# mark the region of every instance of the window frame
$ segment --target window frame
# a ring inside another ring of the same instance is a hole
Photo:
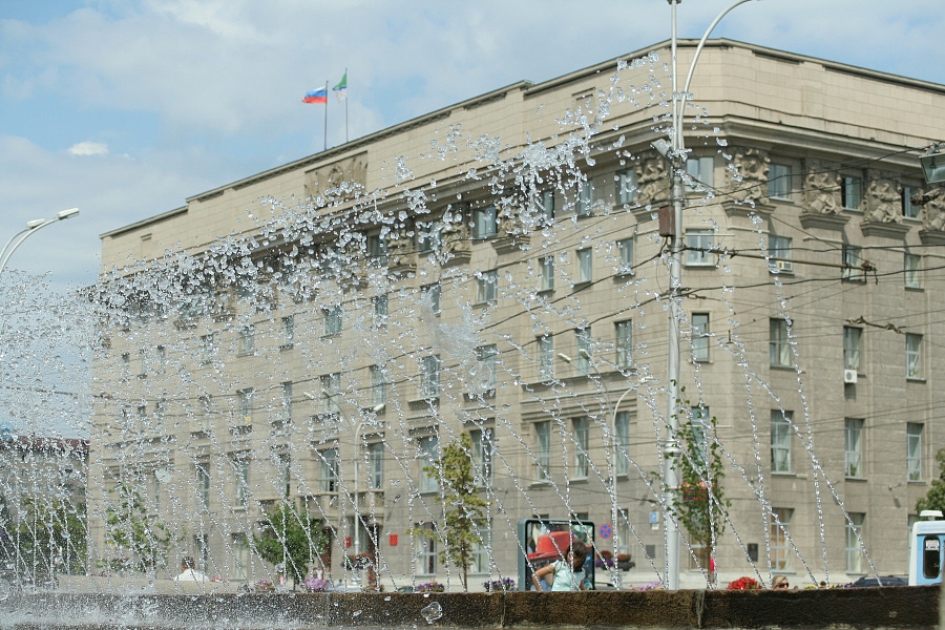
[[[428,355],[421,358],[421,367],[420,390],[421,397],[425,399],[435,399],[440,397],[440,377],[441,363],[439,355]]]
[[[923,482],[923,443],[924,423],[906,423],[906,451],[907,473],[907,481],[912,482]]]
[[[618,369],[628,370],[633,369],[633,320],[622,320],[614,323],[615,329],[615,336],[616,358],[615,364]]]
[[[548,334],[537,337],[539,360],[539,380],[544,382],[554,379],[555,367],[554,336]]]
[[[469,430],[472,444],[472,451],[471,455],[473,470],[474,484],[480,488],[491,487],[494,481],[495,473],[494,468],[495,440],[494,429],[490,427]]]
[[[922,256],[918,254],[913,254],[905,251],[904,256],[904,288],[911,290],[918,290],[922,289],[921,276]]]
[[[848,479],[864,479],[865,475],[863,470],[864,450],[864,420],[859,418],[844,418],[844,476]]]
[[[616,459],[614,466],[615,474],[619,477],[624,476],[628,476],[630,472],[630,411],[618,411],[614,416],[614,428],[613,426],[615,448],[614,452]]]
[[[793,253],[793,238],[770,234],[768,235],[768,253],[769,259],[768,264],[770,273],[781,273],[794,274]]]
[[[924,380],[924,374],[922,362],[922,349],[923,335],[912,333],[905,333],[906,378],[910,380]]]
[[[624,206],[628,204],[632,206],[635,202],[636,184],[636,175],[634,169],[629,168],[618,171],[615,175],[616,191],[616,196],[617,204]]]
[[[367,483],[368,489],[373,490],[383,490],[384,442],[379,440],[377,441],[369,442],[366,446],[367,453],[366,454],[368,478]]]
[[[418,438],[417,442],[419,453],[418,457],[419,469],[419,474],[417,478],[417,484],[418,492],[423,493],[431,493],[440,491],[439,480],[437,475],[427,473],[423,468],[435,465],[439,458],[440,453],[439,438],[435,435],[427,435]]]
[[[539,292],[549,292],[555,289],[555,255],[548,255],[539,258],[538,261],[540,279]]]
[[[319,467],[319,488],[322,493],[334,493],[338,492],[340,477],[340,462],[339,449],[336,447],[332,447],[318,450]]]
[[[770,557],[773,572],[791,572],[793,552],[790,541],[790,530],[794,512],[794,508],[772,508],[769,522]]]
[[[484,240],[497,236],[497,211],[494,205],[473,209],[473,240]]]
[[[343,312],[341,304],[330,307],[323,307],[322,311],[324,319],[324,337],[340,334],[343,328]]]
[[[710,312],[695,312],[691,314],[690,325],[691,330],[690,339],[691,355],[694,362],[705,363],[710,362],[711,358],[710,352],[711,324]]]
[[[788,321],[783,318],[769,318],[769,363],[771,367],[785,368],[789,368],[793,367],[793,355],[791,351],[789,328]]]
[[[778,162],[769,163],[767,182],[768,184],[768,198],[784,201],[791,201],[793,190],[793,170],[792,165]]]
[[[863,269],[862,248],[847,243],[843,243],[841,249],[842,266],[841,271],[841,280],[852,282],[866,282],[866,275]]]
[[[715,234],[714,230],[702,228],[696,229],[694,228],[685,230],[685,243],[687,248],[685,252],[685,266],[690,267],[715,267],[714,254],[706,250],[714,249],[714,240]]]
[[[593,247],[587,247],[576,250],[576,257],[578,270],[577,279],[577,284],[589,284],[593,282]]]
[[[341,412],[341,372],[326,373],[319,376],[322,398],[322,414],[330,416],[338,416]]]
[[[864,198],[864,181],[862,176],[849,174],[842,174],[840,181],[841,206],[844,210],[853,211],[861,211]]]
[[[535,459],[536,469],[536,482],[549,482],[551,479],[551,420],[543,420],[534,423],[536,439],[536,455]]]
[[[574,450],[574,473],[571,479],[578,480],[584,480],[588,478],[590,469],[589,442],[590,426],[590,419],[586,416],[572,418],[572,426]]]
[[[495,268],[490,270],[481,271],[476,274],[477,284],[477,293],[476,306],[488,305],[492,306],[497,303],[498,272]]]
[[[770,466],[772,474],[793,474],[793,433],[792,429],[793,417],[793,412],[788,410],[772,409],[770,417]]]
[[[862,337],[863,329],[858,327],[850,326],[843,326],[843,369],[855,370],[859,373],[860,367],[863,363],[862,356]]]
[[[634,272],[633,258],[634,254],[634,237],[628,237],[617,241],[616,245],[618,254],[618,275],[632,275]]]
[[[860,544],[860,540],[863,536],[863,530],[865,523],[866,513],[847,512],[848,519],[845,523],[845,570],[847,574],[860,574],[864,573],[863,566],[863,552]]]

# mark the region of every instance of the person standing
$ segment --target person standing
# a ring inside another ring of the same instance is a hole
[[[543,593],[542,579],[553,573],[551,581],[551,592],[562,591],[585,590],[585,574],[583,567],[587,553],[586,545],[582,541],[573,540],[564,554],[564,559],[560,559],[553,563],[540,568],[533,573],[532,580],[537,590]]]
[[[195,562],[193,558],[188,556],[182,560],[181,567],[181,574],[174,578],[174,582],[209,582],[210,580],[207,575],[195,569]]]

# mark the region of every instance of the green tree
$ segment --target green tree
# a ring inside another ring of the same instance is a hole
[[[279,505],[267,512],[267,520],[260,536],[253,535],[253,544],[258,554],[265,560],[275,565],[283,565],[293,580],[293,588],[303,581],[309,570],[309,566],[313,565],[326,547],[327,539],[318,524],[300,514],[293,504],[287,501],[281,501]]]
[[[19,521],[9,527],[11,543],[16,546],[15,558],[24,568],[51,575],[57,572],[74,573],[84,573],[87,556],[87,529],[84,505],[75,506],[69,501],[58,499],[43,504],[32,497],[23,500]]]
[[[107,563],[109,568],[115,568],[138,572],[151,572],[166,559],[172,540],[167,526],[148,512],[145,502],[138,491],[126,482],[122,481],[108,492],[105,514],[105,541],[109,546],[113,546],[125,553],[121,558]]]
[[[936,454],[936,458],[939,468],[939,478],[931,481],[930,487],[924,498],[920,499],[917,503],[916,510],[919,513],[924,510],[939,510],[945,513],[945,449],[940,449]]]
[[[424,528],[414,528],[415,534],[442,541],[444,549],[439,553],[441,562],[451,561],[459,570],[464,590],[468,590],[468,572],[476,545],[481,544],[482,540],[477,527],[484,519],[483,513],[487,503],[479,494],[476,487],[472,457],[472,441],[469,433],[463,433],[459,440],[455,440],[443,449],[437,463],[424,467],[425,472],[437,477],[441,487],[437,502],[444,506],[444,522],[434,529]]]

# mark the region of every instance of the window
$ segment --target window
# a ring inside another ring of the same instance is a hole
[[[589,216],[592,214],[595,201],[595,188],[592,180],[589,179],[578,184],[578,197],[576,203],[576,215],[580,217]]]
[[[385,236],[381,234],[370,234],[367,239],[368,257],[369,264],[374,267],[381,267],[388,265],[388,245]]]
[[[770,432],[771,436],[771,473],[790,473],[792,469],[792,424],[793,415],[792,411],[783,411],[774,408],[771,412]]]
[[[545,481],[550,480],[551,425],[550,421],[541,421],[534,424],[536,435],[536,481]]]
[[[769,321],[769,355],[770,365],[774,367],[791,367],[793,363],[791,350],[788,333],[788,321],[778,318],[771,318]]]
[[[555,270],[554,256],[550,256],[539,257],[540,291],[549,291],[554,290]]]
[[[158,345],[156,348],[156,359],[155,372],[158,374],[164,374],[166,370],[167,360],[167,356],[166,347],[162,345]]]
[[[431,221],[427,222],[417,222],[416,225],[418,246],[420,253],[427,253],[439,250],[441,246],[441,227],[438,221]]]
[[[490,271],[477,272],[477,304],[495,304],[497,295],[497,291],[498,275],[496,270],[488,270]]]
[[[769,164],[768,179],[768,193],[769,197],[779,199],[790,199],[791,193],[793,188],[792,183],[792,170],[790,165],[774,163]]]
[[[377,328],[381,328],[386,327],[388,318],[388,295],[386,294],[380,294],[372,297],[372,301],[374,321],[374,326]]]
[[[539,211],[544,224],[550,224],[553,220],[555,216],[555,195],[554,190],[545,190],[540,193],[540,207]]]
[[[904,253],[904,284],[906,288],[915,289],[921,288],[920,272],[921,260],[921,256],[913,254]]]
[[[123,353],[121,356],[121,378],[125,380],[129,379],[131,374],[131,357],[130,353]]]
[[[283,453],[278,455],[277,463],[278,481],[281,486],[282,496],[287,497],[290,495],[291,489],[291,455],[287,453]]]
[[[615,323],[616,349],[616,366],[621,369],[630,369],[632,366],[632,320],[627,320]]]
[[[591,332],[589,327],[584,327],[575,330],[577,354],[576,361],[576,369],[581,376],[588,376],[591,371]]]
[[[140,349],[137,354],[137,363],[138,367],[137,374],[140,378],[146,377],[148,372],[148,358],[147,353],[144,349]]]
[[[587,417],[575,418],[572,421],[574,437],[575,461],[574,478],[581,479],[587,478],[589,469],[588,451],[589,443],[589,421]]]
[[[380,490],[383,486],[383,470],[384,448],[384,442],[371,442],[367,446],[368,476],[368,488],[374,490]]]
[[[338,488],[338,484],[340,467],[340,462],[337,448],[319,450],[318,455],[320,462],[320,488],[322,492],[336,492]]]
[[[630,470],[630,456],[629,452],[630,436],[630,413],[627,411],[619,411],[615,416],[614,434],[615,444],[615,453],[616,461],[614,462],[615,470],[617,475],[628,475]]]
[[[473,235],[475,239],[483,239],[495,236],[497,232],[496,219],[496,210],[494,206],[476,209],[473,213],[473,223],[474,233]]]
[[[206,364],[210,363],[212,361],[215,351],[213,333],[201,336],[201,363]]]
[[[198,400],[198,407],[197,412],[199,415],[199,430],[208,434],[211,428],[212,408],[212,396],[206,395],[200,397]]]
[[[713,240],[714,234],[712,230],[699,229],[697,230],[686,230],[685,240],[686,239],[685,265],[690,266],[714,266],[712,255],[709,251],[713,248]]]
[[[418,488],[420,492],[434,492],[439,489],[438,476],[435,471],[429,469],[436,467],[439,457],[439,445],[437,436],[427,436],[419,439],[419,454],[418,461],[420,469],[418,478]]]
[[[792,554],[788,539],[790,535],[790,527],[794,510],[785,508],[772,508],[770,526],[770,550],[771,566],[774,571],[790,571]]]
[[[860,354],[862,329],[848,326],[843,326],[843,365],[844,369],[859,370],[861,363]]]
[[[694,361],[703,362],[709,361],[709,340],[710,336],[709,319],[709,314],[705,313],[693,313],[691,321],[691,346],[692,356]]]
[[[863,183],[862,178],[854,176],[841,176],[841,204],[843,208],[853,210],[859,210],[862,202]]]
[[[918,219],[920,207],[912,203],[912,197],[916,192],[915,188],[907,186],[903,186],[901,196],[902,211],[903,217],[913,219]]]
[[[371,380],[371,400],[372,406],[382,405],[386,404],[387,385],[386,376],[386,370],[381,365],[373,365],[369,368]]]
[[[250,325],[240,329],[238,344],[238,355],[251,355],[254,351],[254,346],[255,326]]]
[[[846,558],[846,573],[863,573],[863,554],[860,542],[863,527],[865,520],[865,513],[848,513],[849,519],[846,524],[846,542],[845,546]]]
[[[908,481],[922,481],[922,442],[923,424],[913,423],[907,423],[906,427],[907,441],[907,477]]]
[[[842,261],[841,278],[850,281],[865,281],[865,276],[862,266],[863,262],[861,258],[861,248],[846,244],[842,245]]]
[[[324,335],[332,335],[340,333],[342,329],[342,324],[343,314],[341,305],[338,305],[331,308],[324,308],[322,309],[324,320]]]
[[[287,381],[282,383],[282,419],[286,421],[291,421],[292,416],[293,398],[293,381]]]
[[[693,181],[686,186],[691,190],[704,188],[697,185],[701,183],[705,187],[712,187],[714,179],[714,158],[711,156],[703,156],[701,157],[691,157],[686,161],[687,173]]]
[[[540,380],[545,381],[552,379],[554,376],[554,363],[555,359],[554,348],[554,338],[550,335],[545,335],[538,338],[539,358],[539,376]]]
[[[421,368],[420,391],[421,397],[426,398],[436,398],[439,396],[440,384],[440,358],[438,354],[421,358]]]
[[[242,389],[237,392],[238,412],[238,420],[244,424],[251,424],[253,420],[253,405],[254,391],[251,387],[250,388]]]
[[[578,283],[590,283],[593,278],[593,263],[592,248],[584,248],[577,250],[578,274]]]
[[[416,575],[434,575],[436,571],[436,538],[432,536],[434,528],[432,523],[424,523],[417,527],[428,531],[422,534],[418,533],[416,536],[416,547],[417,551],[416,562]]]
[[[480,430],[470,430],[470,436],[472,440],[472,461],[475,484],[480,487],[486,487],[491,486],[494,476],[494,433],[492,428],[487,428]]]
[[[491,563],[490,565],[492,542],[491,528],[488,522],[484,521],[480,521],[473,524],[474,529],[473,536],[474,538],[471,545],[471,563],[469,568],[471,573],[478,574],[489,574]]]
[[[708,407],[701,405],[691,407],[691,414],[692,436],[695,445],[694,464],[697,468],[705,468],[708,462],[709,448],[709,429],[711,421]]]
[[[161,399],[155,402],[153,415],[154,419],[154,429],[158,432],[164,432],[164,421],[166,416],[167,404],[166,400]]]
[[[861,419],[855,419],[847,418],[845,421],[845,476],[849,478],[861,478],[865,475],[862,466],[863,444],[863,429],[864,421]]]
[[[905,338],[906,342],[906,377],[912,379],[922,379],[922,374],[921,347],[922,341],[922,335],[914,334],[906,334]]]
[[[331,415],[336,415],[340,413],[341,388],[341,373],[332,373],[320,376],[320,381],[322,393],[322,412]]]
[[[210,480],[209,463],[199,463],[195,465],[196,483],[196,487],[198,499],[201,506],[206,509],[210,509]]]
[[[635,199],[635,176],[634,171],[630,169],[626,169],[618,172],[615,177],[617,188],[617,200],[618,204],[625,205],[633,204]]]
[[[497,376],[497,361],[498,353],[497,346],[493,344],[477,348],[477,353],[479,377],[479,391],[485,395],[494,394],[496,388]]]
[[[424,312],[428,311],[434,315],[439,315],[441,312],[440,302],[441,292],[441,287],[439,283],[424,285],[421,289],[421,301]]]
[[[768,241],[769,269],[772,273],[793,273],[792,250],[793,247],[791,238],[772,235],[769,235]]]
[[[634,242],[634,238],[627,238],[617,242],[618,255],[619,259],[618,264],[618,274],[629,274],[633,272],[633,264]]]
[[[282,317],[281,321],[282,323],[282,348],[284,349],[291,348],[294,343],[294,315],[289,315],[291,316]]]
[[[234,506],[238,508],[247,508],[249,501],[249,493],[250,487],[249,483],[250,463],[248,459],[238,459],[233,462],[235,482],[235,491]]]

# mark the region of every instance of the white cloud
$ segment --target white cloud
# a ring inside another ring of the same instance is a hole
[[[83,141],[72,146],[67,150],[69,154],[79,156],[85,156],[104,155],[108,154],[108,144],[89,141]]]

